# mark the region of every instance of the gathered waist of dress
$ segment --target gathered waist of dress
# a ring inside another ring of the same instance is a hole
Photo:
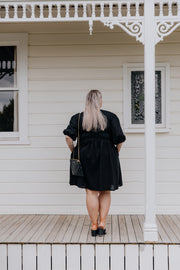
[[[80,142],[86,142],[90,140],[107,140],[111,141],[110,135],[108,134],[92,134],[88,136],[83,136],[81,137],[80,135]]]

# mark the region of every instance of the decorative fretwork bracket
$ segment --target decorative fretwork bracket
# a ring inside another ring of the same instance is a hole
[[[160,21],[155,23],[155,34],[156,32],[155,39],[155,45],[162,40],[163,40],[164,37],[170,35],[179,25],[180,27],[180,22],[174,21]]]
[[[122,22],[117,19],[118,20],[101,20],[104,24],[106,26],[110,27],[110,29],[113,29],[115,25],[119,26],[120,27],[127,33],[132,36],[136,37],[136,40],[139,41],[144,44],[144,38],[143,25],[143,21],[133,21],[129,20],[125,22]]]
[[[105,26],[107,26],[111,29],[113,29],[115,25],[119,26],[120,27],[127,33],[132,36],[136,37],[136,40],[144,44],[144,22],[143,20],[139,21],[132,21],[122,22],[118,20],[113,20],[107,19],[105,20],[101,20],[101,22],[103,22]],[[180,26],[180,20],[179,22],[175,21],[157,21],[159,22],[155,22],[155,31],[154,36],[155,34],[154,45],[155,45],[162,40],[163,40],[164,37],[170,35],[176,28]],[[90,34],[92,34],[92,22],[91,20],[91,25]]]

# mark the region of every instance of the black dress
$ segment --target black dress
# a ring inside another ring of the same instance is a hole
[[[80,138],[80,158],[84,172],[84,177],[75,176],[70,173],[70,179],[69,184],[78,186],[80,188],[86,188],[92,190],[100,191],[109,190],[114,191],[119,187],[123,185],[119,158],[119,154],[116,145],[119,143],[124,142],[126,138],[122,131],[119,119],[114,113],[104,110],[100,111],[106,116],[107,120],[107,126],[104,131],[98,130],[96,131],[92,130],[88,132],[82,129],[83,112],[81,113],[80,118],[79,126]],[[66,129],[63,130],[64,135],[68,135],[70,137],[75,141],[78,135],[78,118],[79,114],[77,113],[71,117],[69,124]],[[77,158],[78,154],[77,143],[74,150],[74,158]],[[72,152],[71,155],[72,158]]]

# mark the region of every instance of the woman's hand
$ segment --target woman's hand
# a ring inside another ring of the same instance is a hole
[[[117,144],[117,146],[118,151],[119,153],[122,146],[122,143],[121,143]]]
[[[71,152],[73,152],[74,148],[73,142],[72,138],[66,135],[65,136],[66,142]]]

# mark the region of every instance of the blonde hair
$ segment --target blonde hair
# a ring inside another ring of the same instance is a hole
[[[102,99],[102,95],[100,91],[98,90],[90,90],[87,95],[86,98],[85,108],[82,125],[84,130],[91,131],[89,130],[94,129],[95,131],[99,128],[101,129],[99,130],[104,130],[106,128],[107,124],[107,120],[105,116],[101,113],[100,108],[101,103]]]

